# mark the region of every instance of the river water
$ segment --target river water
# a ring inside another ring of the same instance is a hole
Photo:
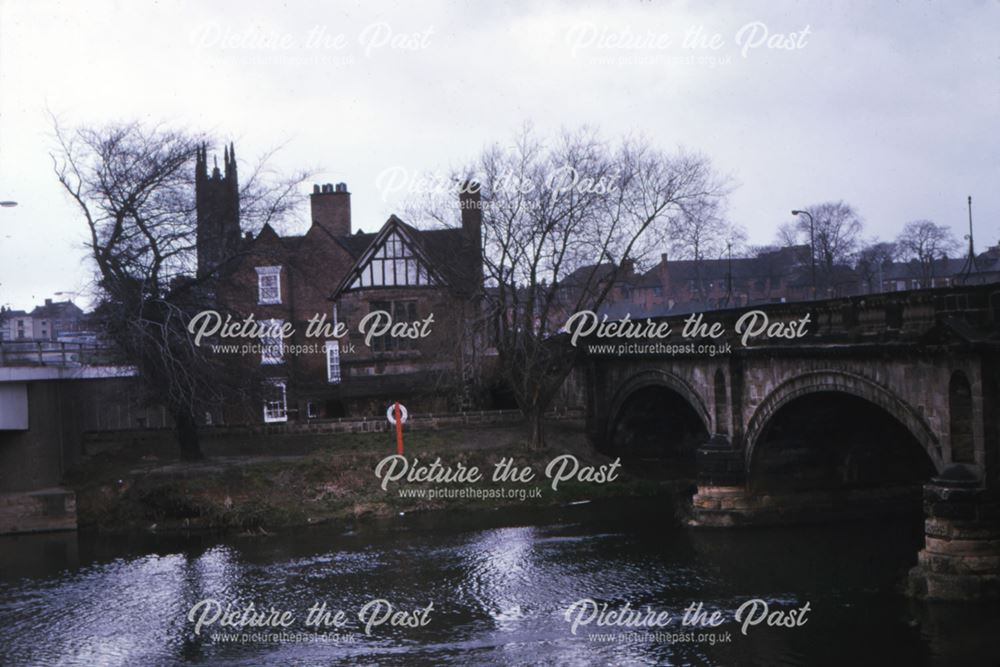
[[[996,665],[1000,655],[1000,611],[995,607],[915,604],[896,592],[903,575],[913,563],[922,538],[920,521],[712,531],[681,529],[657,500],[630,500],[535,509],[413,514],[345,529],[326,526],[283,531],[275,536],[188,537],[55,534],[0,538],[0,665],[336,665],[630,665]],[[280,643],[260,637],[259,630],[205,626],[197,636],[187,613],[203,599],[293,612],[293,620]],[[661,628],[579,625],[574,635],[565,610],[576,601],[588,598],[610,607],[670,612],[672,620]],[[732,616],[744,602],[764,600],[771,611],[810,607],[799,627],[750,626],[745,636]],[[376,624],[367,635],[357,613],[374,598],[384,599],[417,623],[415,610],[434,603],[418,628]],[[346,626],[319,631],[302,625],[310,606],[323,602],[346,613]],[[693,601],[721,614],[723,625],[709,629],[680,626],[683,612]]]

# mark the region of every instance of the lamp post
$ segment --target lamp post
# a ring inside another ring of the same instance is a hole
[[[732,241],[730,238],[727,242],[728,265],[727,269],[727,289],[726,304],[727,306],[731,305],[733,294],[733,284],[732,261]]]
[[[792,215],[805,215],[809,218],[810,232],[810,244],[811,266],[812,295],[815,300],[816,288],[817,284],[816,279],[815,242],[814,235],[814,223],[813,216],[808,211],[802,210],[791,210]]]

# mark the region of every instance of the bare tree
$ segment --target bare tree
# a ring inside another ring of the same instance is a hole
[[[801,235],[802,231],[799,224],[795,222],[785,222],[778,226],[776,232],[775,242],[778,247],[791,247],[799,244],[801,240]]]
[[[721,210],[727,182],[716,175],[706,157],[683,151],[667,154],[642,139],[624,139],[613,145],[589,128],[565,132],[550,142],[543,141],[527,127],[509,145],[490,145],[472,164],[458,171],[457,181],[471,184],[481,193],[484,271],[500,371],[531,426],[533,446],[544,444],[543,416],[573,365],[576,352],[556,336],[570,314],[583,310],[599,311],[622,274],[659,256],[664,238],[686,220],[702,220]],[[430,215],[441,221],[447,219],[431,206]]]
[[[706,258],[715,259],[725,258],[731,251],[738,256],[743,251],[747,236],[744,229],[726,220],[723,209],[724,200],[720,197],[705,202],[695,207],[683,207],[681,214],[672,218],[669,225],[670,250],[673,257],[693,260],[695,268],[695,287],[699,300],[704,303],[706,299],[703,271],[703,263]]]
[[[224,364],[193,344],[186,328],[192,315],[213,306],[205,284],[216,277],[213,271],[195,279],[196,212],[194,198],[194,161],[197,150],[208,142],[204,135],[157,126],[150,127],[134,122],[64,131],[54,120],[56,147],[51,157],[57,178],[79,209],[89,229],[88,247],[96,268],[99,302],[96,312],[107,336],[125,361],[136,366],[149,399],[165,406],[173,416],[182,457],[201,458],[197,424],[205,411],[245,392],[244,387],[256,385],[239,376],[238,366]],[[243,190],[248,207],[243,211],[250,227],[286,217],[294,209],[297,187],[306,174],[278,180],[257,170],[252,173]]]
[[[958,248],[958,244],[949,227],[936,224],[929,220],[917,220],[906,224],[896,240],[900,258],[906,261],[917,261],[920,278],[926,286],[929,282],[934,275],[934,261],[943,259]]]
[[[898,249],[895,243],[872,240],[858,252],[856,269],[862,282],[870,293],[882,291],[884,271],[891,266],[898,254]]]
[[[842,201],[813,205],[807,209],[812,217],[814,227],[810,231],[810,223],[807,216],[800,216],[798,226],[806,238],[811,238],[816,261],[820,270],[819,282],[821,286],[827,289],[835,288],[837,280],[836,268],[851,263],[858,248],[863,227],[863,221],[852,206]]]

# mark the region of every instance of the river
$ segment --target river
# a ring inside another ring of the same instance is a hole
[[[689,530],[678,526],[659,500],[629,500],[530,509],[412,514],[345,528],[328,526],[284,530],[273,536],[102,536],[73,533],[1,537],[0,547],[0,664],[8,666],[201,665],[592,665],[651,664],[668,665],[995,665],[1000,653],[1000,612],[996,607],[926,604],[910,601],[896,591],[922,540],[920,521],[724,530]],[[240,631],[208,625],[197,635],[187,613],[203,599],[294,612],[283,641],[223,641],[220,631],[240,639]],[[629,608],[670,613],[668,625],[651,628],[581,625],[574,634],[565,614],[570,604],[587,597],[615,609]],[[774,611],[810,607],[799,627],[750,626],[744,636],[733,615],[744,602],[761,599]],[[415,610],[434,604],[417,627],[377,625],[367,635],[357,612],[373,598],[384,599],[416,620]],[[345,610],[346,626],[320,632],[302,625],[310,605]],[[693,602],[720,613],[724,624],[707,629],[679,626],[685,609]]]

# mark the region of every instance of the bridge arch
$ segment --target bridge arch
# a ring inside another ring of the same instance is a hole
[[[661,474],[679,478],[693,477],[696,470],[696,451],[709,437],[712,420],[706,401],[688,380],[670,372],[652,368],[632,375],[618,387],[608,404],[607,420],[604,425],[603,448],[607,453],[620,456],[626,465],[637,467],[651,474]]]
[[[606,431],[606,436],[610,436],[623,406],[629,397],[639,390],[650,387],[660,387],[668,389],[680,395],[686,401],[699,417],[706,431],[711,432],[712,428],[712,420],[708,409],[703,399],[690,383],[680,376],[661,370],[647,370],[632,376],[618,388],[610,404],[609,416]]]
[[[880,408],[899,422],[918,441],[939,473],[944,466],[937,436],[918,412],[883,386],[861,375],[833,369],[826,369],[803,373],[783,382],[764,399],[749,420],[745,436],[745,456],[747,471],[751,469],[757,444],[771,420],[780,409],[793,400],[812,394],[828,392],[847,394],[864,400]]]

